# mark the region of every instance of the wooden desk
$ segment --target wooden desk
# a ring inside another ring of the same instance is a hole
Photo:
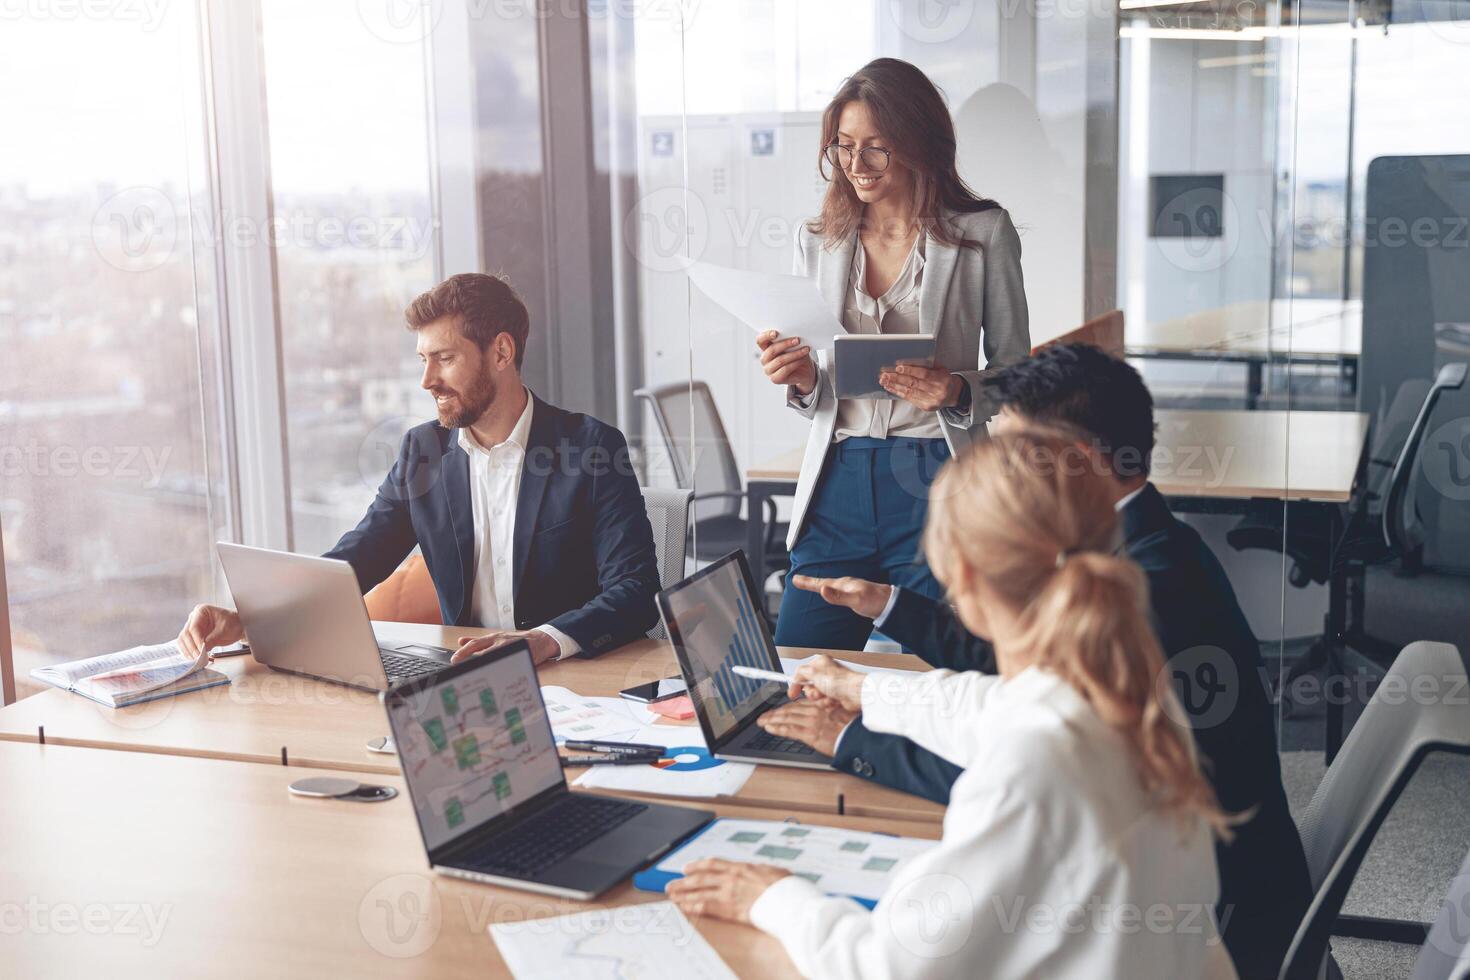
[[[1299,412],[1232,410],[1160,410],[1155,413],[1158,428],[1152,480],[1165,496],[1238,500],[1257,498],[1341,503],[1349,499],[1369,427],[1368,416],[1357,412]]]
[[[50,689],[0,710],[0,740],[39,742],[42,726],[46,743],[378,774],[398,774],[398,757],[367,751],[368,740],[387,734],[386,718],[375,694],[269,670],[247,656],[221,660],[216,666],[232,676],[232,684],[122,709],[109,709],[67,692]],[[844,773],[759,766],[732,802],[742,805],[779,806],[791,811],[841,813],[941,821],[944,808]],[[539,672],[543,684],[564,686],[584,695],[614,696],[627,686],[679,673],[667,642],[644,640],[592,659],[544,665]],[[391,642],[422,642],[454,648],[460,635],[476,635],[483,630],[379,623],[380,637]],[[844,658],[876,665],[923,668],[919,659],[895,655],[842,653]],[[801,657],[817,651],[785,650],[784,655]]]
[[[1161,409],[1156,412],[1155,482],[1166,495],[1234,499],[1255,498],[1342,501],[1348,499],[1358,458],[1367,435],[1368,419],[1363,413]],[[759,485],[765,495],[793,494],[804,451],[792,450],[746,470],[747,482]],[[1225,466],[1223,471],[1210,465],[1211,454]]]
[[[1280,299],[1272,301],[1249,301],[1201,311],[1165,321],[1127,323],[1125,356],[1176,360],[1233,361],[1247,364],[1247,404],[1254,408],[1262,394],[1264,367],[1269,364],[1338,364],[1350,392],[1356,390],[1357,366],[1361,350],[1361,302],[1336,299]]]
[[[400,797],[377,805],[293,798],[285,787],[296,778],[329,773],[226,761],[89,750],[67,746],[0,743],[0,768],[8,778],[0,802],[0,838],[10,843],[0,867],[0,893],[8,904],[0,956],[5,975],[31,977],[298,977],[509,977],[487,929],[488,924],[662,900],[625,883],[596,903],[582,903],[466,882],[430,874],[409,801],[398,776],[373,780],[400,788]],[[700,920],[698,929],[740,977],[796,976],[779,943],[748,926]],[[934,838],[939,826],[812,814],[808,822]],[[781,820],[785,813],[752,808],[705,805],[722,816]]]

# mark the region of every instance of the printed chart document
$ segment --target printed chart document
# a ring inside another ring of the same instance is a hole
[[[734,973],[672,902],[656,902],[547,918],[492,924],[488,931],[516,980],[737,980]]]
[[[830,350],[835,336],[846,332],[840,320],[835,317],[813,280],[799,276],[773,274],[738,269],[705,262],[696,262],[689,269],[690,280],[703,293],[757,333],[775,329],[784,337],[798,336],[814,350]]]
[[[643,705],[616,697],[582,696],[562,686],[543,686],[541,690],[556,741],[560,744],[568,740],[627,742],[640,741],[634,736],[645,726],[655,721],[658,716]]]
[[[718,819],[654,866],[633,876],[636,888],[662,892],[670,881],[682,876],[682,869],[692,861],[711,858],[776,865],[809,880],[829,895],[850,897],[871,908],[882,895],[900,865],[938,844],[934,841],[790,822]]]
[[[589,788],[649,793],[668,796],[711,797],[737,794],[754,771],[754,765],[722,761],[710,755],[700,727],[690,724],[656,724],[657,714],[642,705],[619,698],[582,696],[561,686],[542,686],[542,693],[557,744],[569,739],[654,744],[667,748],[664,757],[645,765],[591,766],[574,783]]]
[[[141,646],[65,664],[35,668],[30,673],[36,680],[73,692],[109,707],[117,708],[229,683],[229,675],[207,668],[208,652],[191,659],[173,641],[162,644]]]

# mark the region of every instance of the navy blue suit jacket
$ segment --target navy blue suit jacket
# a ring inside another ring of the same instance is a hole
[[[660,582],[652,531],[623,434],[592,417],[563,411],[532,396],[534,407],[517,503],[513,545],[514,621],[519,630],[550,624],[578,642],[583,656],[592,656],[645,635],[657,618],[655,598]],[[364,592],[388,577],[417,544],[436,588],[444,624],[470,626],[474,560],[474,533],[468,456],[458,442],[458,432],[431,421],[407,432],[397,459],[358,526],[343,536],[326,556],[349,561]]]
[[[1283,788],[1272,710],[1263,681],[1259,647],[1222,566],[1195,530],[1174,518],[1158,489],[1149,484],[1121,512],[1125,552],[1147,575],[1155,630],[1173,669],[1181,701],[1192,720],[1196,743],[1222,808],[1232,814],[1256,809],[1252,818],[1237,828],[1232,843],[1217,842],[1223,936],[1241,978],[1275,977],[1313,894],[1304,852]],[[962,770],[904,738],[867,731],[858,718],[841,736],[833,766],[942,803]],[[937,668],[997,671],[991,644],[965,631],[948,605],[903,589],[881,630]]]

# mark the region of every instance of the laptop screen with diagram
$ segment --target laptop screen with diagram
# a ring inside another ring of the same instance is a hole
[[[561,764],[528,648],[502,656],[491,654],[476,659],[475,669],[448,672],[452,676],[400,697],[389,697],[387,706],[405,777],[427,848],[435,849],[505,814],[564,781]]]

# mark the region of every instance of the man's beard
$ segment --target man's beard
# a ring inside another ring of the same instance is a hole
[[[486,376],[473,386],[463,391],[451,389],[440,389],[439,392],[454,396],[453,404],[446,406],[437,405],[439,423],[448,428],[461,428],[470,426],[482,416],[496,399],[497,388],[493,377]]]

